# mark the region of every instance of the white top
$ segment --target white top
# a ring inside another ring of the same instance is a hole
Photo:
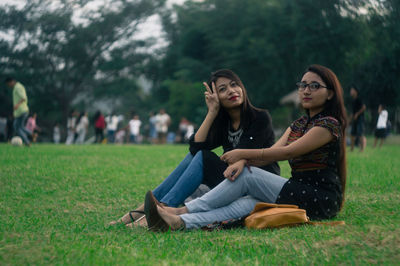
[[[141,121],[136,119],[133,119],[129,121],[130,133],[132,135],[138,136],[140,131],[140,127],[142,123]]]
[[[149,123],[153,125],[157,124],[156,123],[157,117],[155,116],[153,116],[149,118]]]
[[[54,126],[53,131],[53,135],[56,136],[60,136],[61,134],[60,128],[58,126]]]
[[[117,130],[119,119],[116,115],[111,116],[107,116],[105,120],[106,120],[107,126],[107,130],[113,130],[113,131]]]
[[[77,132],[82,132],[86,131],[87,128],[89,124],[89,120],[88,120],[87,116],[82,116],[79,121],[77,126],[76,129]]]
[[[164,113],[165,114],[157,114],[156,117],[156,131],[159,132],[165,133],[168,132],[168,125],[170,121],[170,116],[168,114]]]
[[[377,125],[377,129],[379,129],[386,128],[387,124],[388,116],[388,112],[386,110],[382,110],[379,115]]]
[[[193,133],[194,135],[194,126],[191,124],[189,124],[187,128],[187,132],[186,133],[185,138],[188,139],[190,138]]]
[[[67,129],[71,130],[75,129],[76,123],[76,117],[69,117],[67,121]]]

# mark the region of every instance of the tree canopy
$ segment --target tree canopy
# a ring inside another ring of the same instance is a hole
[[[133,38],[138,29],[138,25],[163,6],[164,0],[113,1],[112,5],[100,8],[97,13],[91,12],[83,13],[84,23],[78,23],[73,20],[74,10],[81,9],[91,1],[60,1],[55,7],[53,1],[47,0],[28,1],[23,8],[19,9],[14,6],[3,6],[0,10],[0,29],[8,38],[0,40],[0,53],[2,57],[0,63],[0,74],[15,76],[29,88],[30,100],[30,106],[44,116],[55,118],[65,117],[72,106],[74,100],[83,99],[86,105],[92,100],[102,98],[117,97],[127,104],[138,106],[142,105],[140,89],[136,82],[138,77],[144,73],[143,69],[150,55],[145,49],[149,44],[149,40],[138,40]]]

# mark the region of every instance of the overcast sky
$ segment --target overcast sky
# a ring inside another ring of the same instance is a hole
[[[136,39],[144,39],[150,37],[154,37],[159,39],[156,46],[158,48],[167,45],[162,36],[162,27],[160,19],[158,15],[154,15],[149,17],[146,21],[139,26],[139,30],[136,35]],[[82,14],[90,11],[96,12],[102,5],[111,3],[114,0],[93,0],[83,7],[84,8],[75,12],[73,19],[76,23],[85,23],[85,19],[82,18]],[[18,7],[23,7],[28,0],[0,0],[0,5],[14,5]],[[167,0],[167,6],[171,7],[174,4],[182,4],[187,0]],[[57,4],[57,0],[53,0],[54,6],[58,5]],[[0,38],[5,36],[0,34]]]

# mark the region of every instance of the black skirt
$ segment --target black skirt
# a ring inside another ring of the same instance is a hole
[[[320,170],[316,170],[300,172],[292,172],[292,177],[286,182],[281,191],[276,202],[280,204],[293,204],[297,205],[301,208],[306,210],[308,216],[312,219],[328,219],[334,217],[339,212],[342,200],[342,193],[340,179],[334,171],[330,169],[322,169]]]

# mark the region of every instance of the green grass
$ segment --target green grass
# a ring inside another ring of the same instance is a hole
[[[109,228],[107,223],[142,202],[146,191],[156,186],[177,165],[187,152],[187,146],[79,146],[33,145],[30,149],[4,144],[0,145],[0,265],[45,264],[70,264],[77,265],[110,264],[165,265],[198,264],[220,265],[233,264],[325,264],[329,265],[344,264],[398,264],[400,260],[400,207],[400,166],[400,143],[396,140],[378,150],[368,147],[364,153],[348,153],[348,177],[347,198],[344,209],[336,219],[345,221],[347,225],[338,227],[320,227],[306,226],[274,230],[252,231],[244,229],[214,232],[195,231],[164,233],[153,233],[141,228],[128,229],[122,226]],[[289,176],[288,163],[281,163],[283,175]]]

